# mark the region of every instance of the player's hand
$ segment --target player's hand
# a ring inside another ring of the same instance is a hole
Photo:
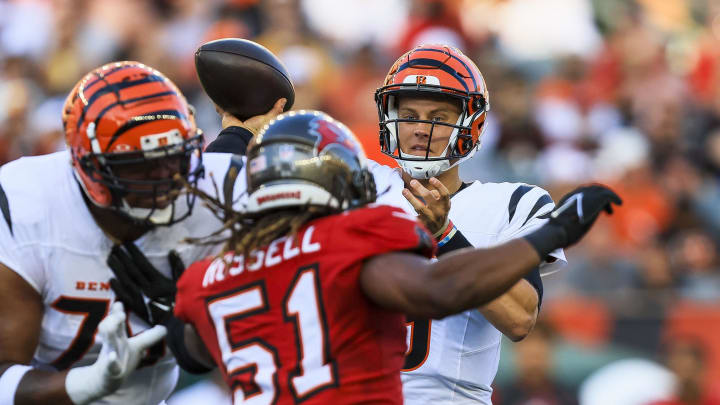
[[[232,126],[242,127],[257,135],[262,128],[278,115],[282,113],[287,100],[286,98],[280,98],[269,111],[264,114],[252,117],[244,121],[240,120],[231,114],[217,107],[216,108],[222,119],[221,125],[223,129]]]
[[[450,207],[450,194],[448,189],[437,178],[431,177],[428,182],[435,189],[431,190],[422,185],[418,180],[414,179],[410,181],[409,186],[412,190],[405,188],[402,192],[403,196],[408,200],[418,214],[418,218],[432,234],[437,235],[444,232],[449,223],[448,218]]]
[[[591,185],[578,188],[567,194],[561,199],[554,210],[548,214],[550,222],[560,226],[565,232],[567,237],[563,244],[566,247],[577,243],[587,232],[592,226],[601,212],[605,211],[609,214],[613,213],[612,204],[621,205],[622,201],[618,195],[607,187],[600,185]]]
[[[159,272],[147,259],[134,243],[126,243],[121,246],[115,245],[106,261],[116,277],[110,280],[110,284],[118,299],[139,316],[151,325],[161,324],[167,316],[172,314],[175,300],[176,288],[175,283],[185,269],[184,265],[177,252],[171,250],[168,256],[173,278],[168,278]]]
[[[609,214],[613,213],[613,205],[621,205],[622,201],[618,195],[607,187],[600,185],[590,185],[577,188],[563,197],[554,210],[544,216],[550,221],[539,229],[525,237],[535,248],[542,257],[556,248],[562,248],[570,246],[578,242],[590,229],[603,210]]]
[[[66,391],[75,404],[85,404],[112,393],[120,387],[128,376],[137,368],[145,351],[165,337],[167,328],[158,325],[128,339],[126,331],[126,316],[120,301],[112,304],[109,314],[99,323],[98,332],[102,342],[102,347],[96,362],[90,366],[73,368],[68,372],[65,382]]]

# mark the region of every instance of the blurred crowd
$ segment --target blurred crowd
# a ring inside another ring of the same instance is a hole
[[[0,0],[0,164],[27,155],[48,153],[64,148],[59,114],[65,95],[84,73],[110,60],[137,60],[159,69],[178,84],[198,110],[198,122],[209,142],[221,129],[214,107],[200,87],[194,72],[194,51],[201,43],[226,36],[253,39],[276,53],[289,69],[297,91],[295,108],[321,109],[349,125],[359,135],[370,157],[388,165],[394,162],[378,152],[377,113],[373,95],[393,61],[414,44],[439,41],[459,47],[480,66],[490,91],[491,113],[481,152],[460,168],[464,180],[528,182],[546,187],[555,198],[580,182],[599,181],[611,185],[625,201],[612,218],[603,219],[583,243],[568,252],[569,268],[544,278],[546,293],[539,328],[523,343],[505,346],[506,354],[497,382],[497,404],[570,404],[579,402],[605,367],[657,367],[658,376],[671,376],[654,397],[647,397],[647,404],[718,404],[714,396],[720,389],[720,185],[720,2],[712,0],[371,0],[346,2],[327,0]],[[633,357],[640,363],[613,364]]]

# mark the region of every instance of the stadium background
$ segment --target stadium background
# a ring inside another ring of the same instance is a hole
[[[320,108],[349,125],[361,138],[371,158],[393,164],[377,151],[377,117],[373,95],[393,61],[405,50],[424,41],[456,44],[475,60],[485,76],[491,95],[492,114],[480,154],[461,168],[463,179],[528,182],[544,186],[556,198],[576,184],[598,180],[613,186],[626,202],[611,219],[603,218],[581,245],[568,250],[569,268],[545,278],[545,300],[535,333],[519,344],[506,343],[496,384],[496,405],[520,404],[523,397],[543,400],[532,404],[642,404],[675,391],[697,391],[709,398],[720,397],[720,175],[720,2],[712,0],[219,0],[0,0],[0,164],[24,156],[64,149],[59,112],[66,93],[85,72],[110,60],[133,59],[157,68],[174,80],[198,109],[199,124],[210,141],[219,131],[219,120],[194,75],[193,52],[202,42],[223,37],[244,37],[265,45],[285,62],[297,88],[296,108]]]

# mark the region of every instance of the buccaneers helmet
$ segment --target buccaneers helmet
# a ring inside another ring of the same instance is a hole
[[[456,48],[444,45],[420,45],[401,56],[390,69],[383,86],[376,91],[375,98],[379,115],[381,152],[395,159],[402,168],[414,178],[429,178],[447,170],[472,156],[480,146],[480,140],[485,128],[486,115],[489,108],[489,95],[482,75],[474,62]],[[432,97],[443,96],[459,101],[461,107],[461,114],[455,124],[409,118],[398,118],[398,97],[416,97],[427,95]],[[404,153],[399,146],[398,127],[399,123],[425,123],[431,125],[425,157]],[[447,145],[441,156],[429,156],[433,130],[440,125],[452,127],[452,131]]]
[[[176,202],[183,183],[172,177],[179,174],[192,184],[196,183],[203,170],[201,158],[202,134],[196,127],[191,108],[177,87],[160,72],[138,62],[124,61],[107,64],[90,72],[78,82],[65,101],[62,116],[66,142],[71,153],[73,171],[87,198],[96,206],[114,210],[137,222],[156,225],[168,225],[181,220],[190,214],[194,201],[193,193],[186,193],[186,212],[176,212]]]
[[[249,195],[247,213],[260,213],[280,208],[311,206],[326,207],[332,212],[358,207],[375,201],[376,191],[373,176],[367,169],[365,156],[362,147],[350,129],[323,112],[300,110],[281,114],[262,129],[249,145],[247,155],[247,191]]]

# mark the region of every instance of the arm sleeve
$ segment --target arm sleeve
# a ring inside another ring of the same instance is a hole
[[[246,154],[247,147],[253,135],[250,131],[244,128],[236,126],[231,126],[222,130],[216,139],[205,147],[205,152],[220,152],[237,154],[242,155]]]

